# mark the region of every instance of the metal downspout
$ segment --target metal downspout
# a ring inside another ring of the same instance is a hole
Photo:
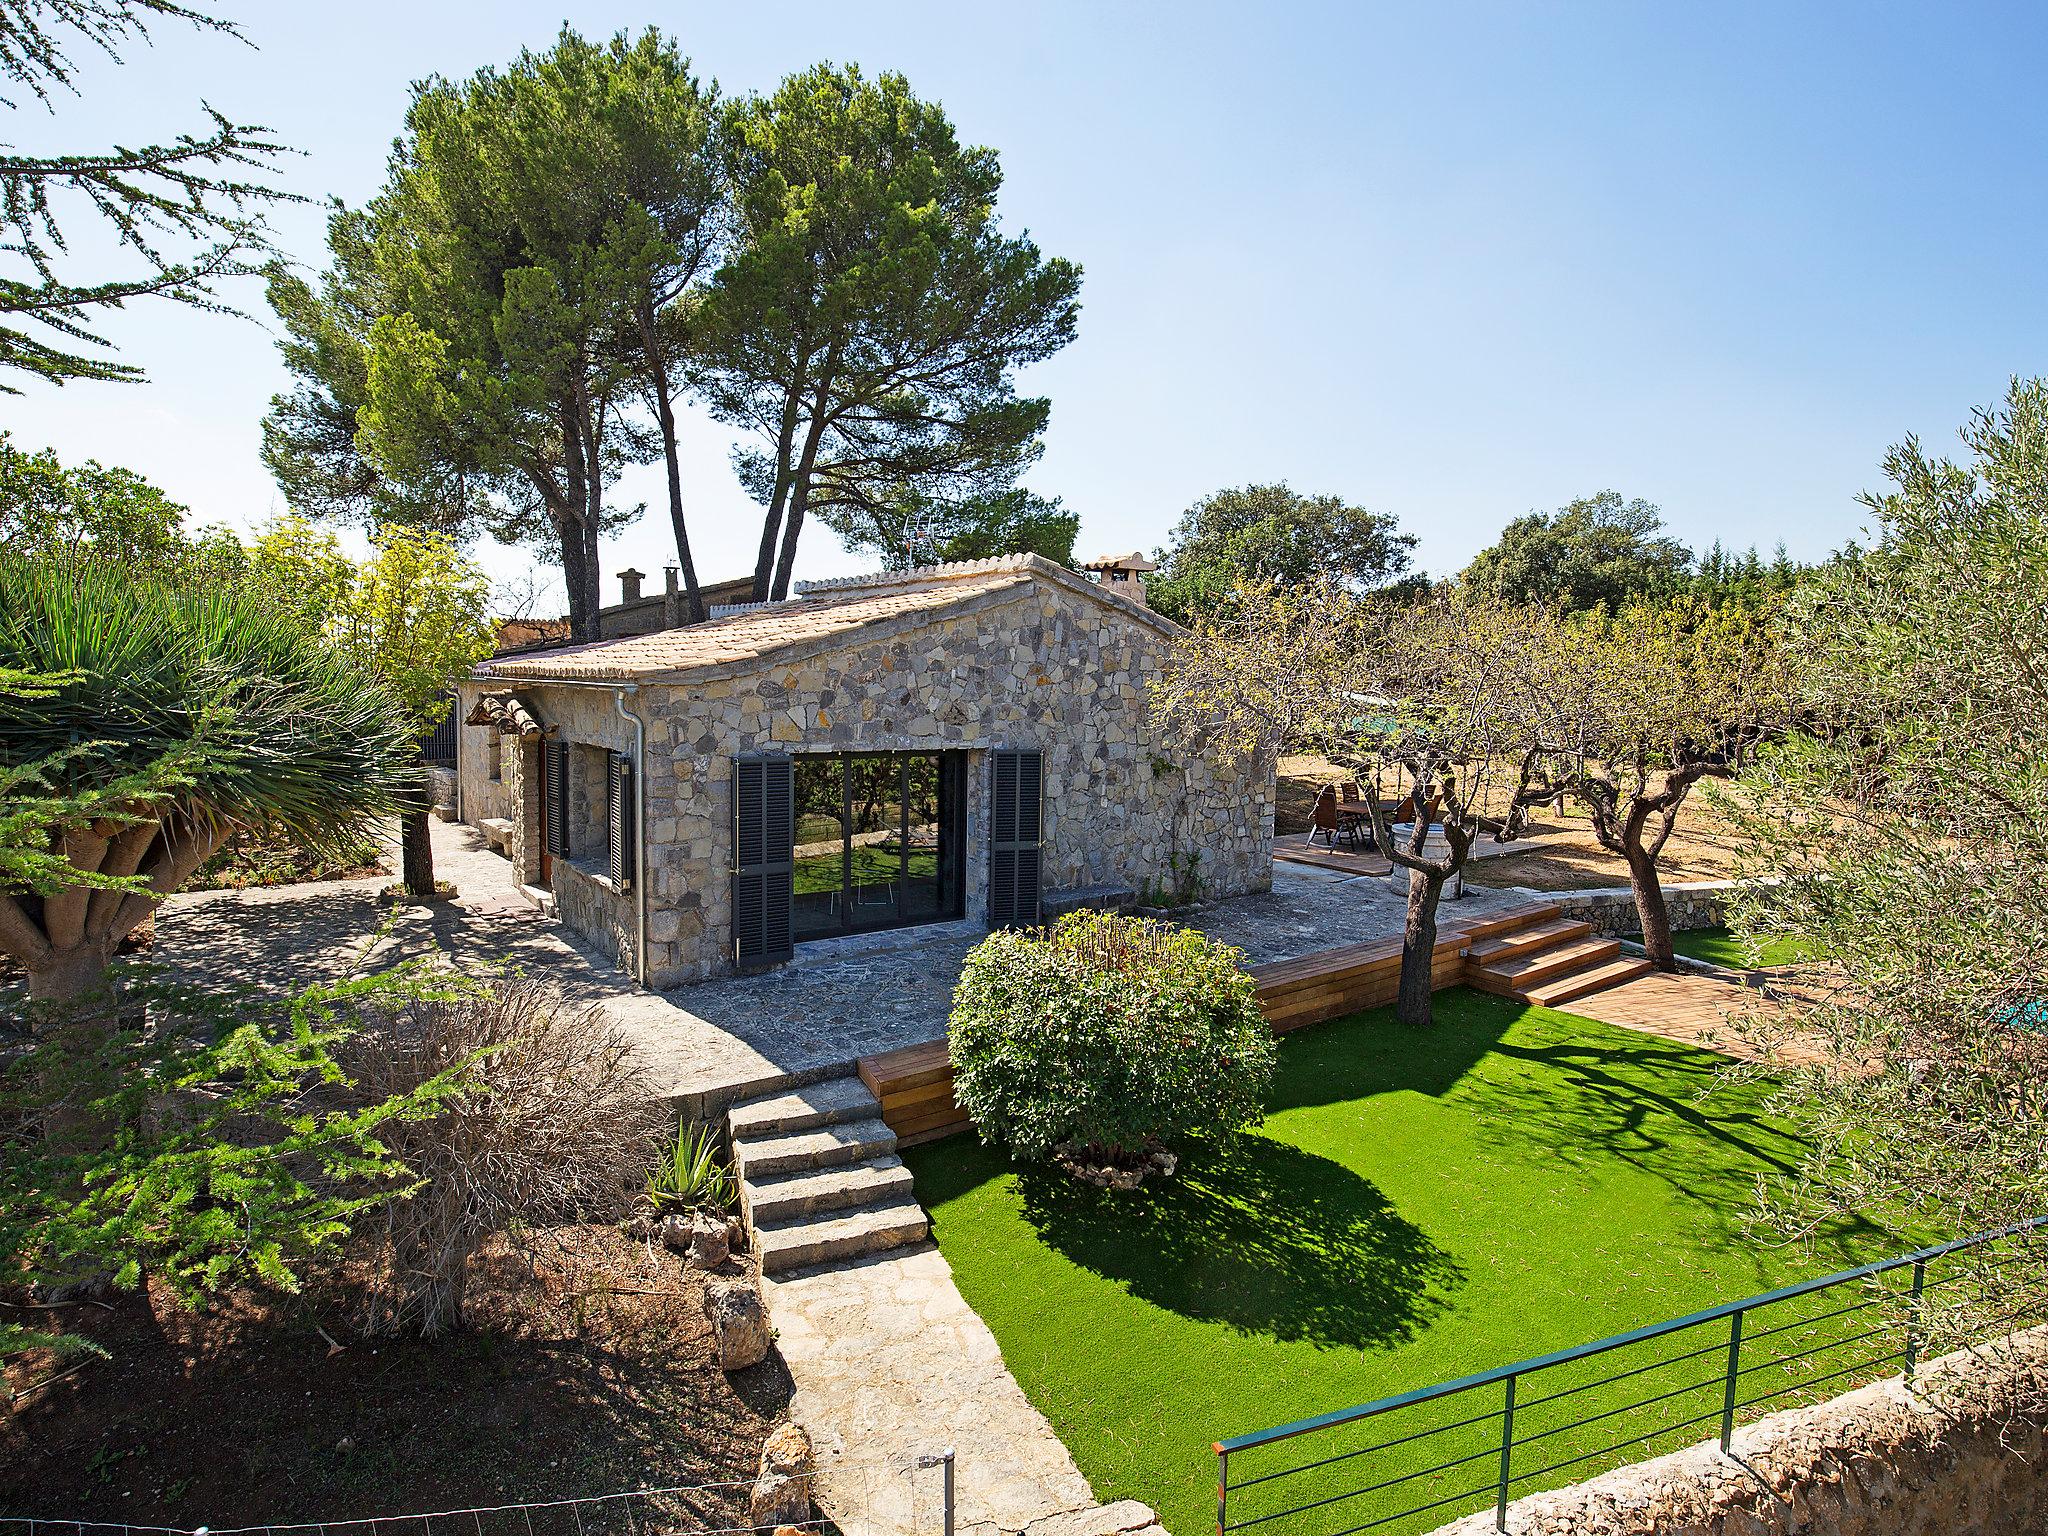
[[[633,725],[635,736],[634,765],[635,800],[634,829],[635,840],[634,887],[637,926],[635,979],[644,988],[647,984],[647,899],[648,877],[645,852],[646,828],[645,724],[642,718],[626,706],[627,694],[637,695],[639,684],[624,684],[614,691],[614,703],[618,714]]]

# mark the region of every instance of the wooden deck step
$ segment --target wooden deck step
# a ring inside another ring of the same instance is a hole
[[[1469,941],[1476,942],[1529,927],[1560,916],[1563,909],[1552,903],[1536,903],[1504,910],[1486,917],[1473,919],[1453,918],[1445,927],[1454,928]]]
[[[856,1063],[860,1080],[879,1103],[881,1116],[903,1145],[914,1145],[967,1129],[971,1123],[965,1110],[959,1107],[952,1094],[953,1069],[944,1039],[862,1058]]]
[[[1638,957],[1623,957],[1584,970],[1576,971],[1529,989],[1524,995],[1524,1000],[1542,1006],[1555,1007],[1623,984],[1650,973],[1653,968],[1648,960]]]
[[[1473,942],[1467,950],[1467,961],[1480,965],[1492,964],[1590,935],[1592,931],[1590,922],[1559,917],[1538,922]]]
[[[1571,973],[1608,962],[1622,952],[1619,939],[1588,936],[1559,943],[1488,964],[1468,964],[1466,975],[1473,985],[1498,994],[1526,998],[1529,989]]]

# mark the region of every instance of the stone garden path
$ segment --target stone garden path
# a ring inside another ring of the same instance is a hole
[[[960,1530],[1015,1532],[1060,1519],[1073,1536],[1107,1536],[1155,1525],[1152,1511],[1136,1503],[1100,1508],[1068,1451],[1010,1374],[991,1331],[960,1295],[946,1260],[930,1242],[842,1265],[763,1282],[781,1353],[796,1385],[790,1415],[810,1429],[817,1450],[822,1501],[851,1536],[937,1531],[939,1473],[876,1475],[873,1458],[879,1453],[901,1464],[951,1448],[955,1454],[957,1523]]]

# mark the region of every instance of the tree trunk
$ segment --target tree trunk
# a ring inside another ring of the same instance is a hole
[[[1411,870],[1396,1011],[1400,1023],[1426,1027],[1433,1022],[1433,964],[1437,930],[1437,906],[1446,875],[1432,870]]]
[[[1624,852],[1646,955],[1656,969],[1668,972],[1677,970],[1671,935],[1668,909],[1654,860],[1639,844],[1631,844]]]
[[[111,944],[87,940],[58,951],[27,974],[30,1000],[55,1011],[35,1021],[40,1042],[57,1046],[73,1061],[96,1053],[119,1025],[119,998],[109,973]],[[43,1082],[51,1100],[42,1115],[41,1130],[46,1151],[60,1157],[92,1153],[111,1144],[118,1128],[114,1119],[62,1095],[75,1090],[64,1060],[53,1065]],[[67,1269],[49,1292],[57,1300],[97,1294],[107,1288],[109,1274],[91,1261]]]
[[[27,990],[31,1001],[68,1007],[109,988],[109,948],[100,942],[85,940],[77,944],[55,951],[49,961],[28,968]]]
[[[571,639],[579,642],[595,638],[595,620],[587,600],[587,586],[584,579],[585,562],[584,549],[580,526],[570,519],[557,519],[557,528],[565,586],[568,602]]]
[[[426,898],[434,895],[436,886],[429,820],[431,808],[431,777],[422,769],[420,786],[407,796],[400,818],[402,879],[406,890],[412,896]]]
[[[795,556],[826,424],[839,350],[836,345],[828,351],[816,389],[815,404],[808,424],[804,446],[791,478],[791,487],[786,504],[781,550],[777,558],[771,596],[776,602],[786,598],[792,577]]]
[[[667,472],[671,519],[686,600],[686,610],[692,623],[703,623],[708,617],[689,540],[683,508],[678,449],[673,411],[664,393],[660,398],[660,418]]]
[[[661,344],[658,325],[650,301],[641,305],[639,320],[650,367],[650,386],[663,445],[672,528],[686,600],[686,611],[691,623],[702,623],[708,618],[690,545],[683,507],[677,434],[665,354]]]
[[[588,478],[592,470],[584,454],[585,438],[579,394],[567,393],[558,401],[558,418],[562,435],[563,505],[554,511],[562,547],[565,584],[568,590],[572,640],[583,641],[598,638],[596,575],[590,556],[590,543],[585,526],[590,507]]]
[[[790,500],[772,587],[772,598],[778,602],[787,597],[792,575],[798,540],[804,520],[808,497],[809,486],[807,478],[798,484]]]

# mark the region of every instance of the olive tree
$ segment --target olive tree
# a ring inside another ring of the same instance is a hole
[[[1883,1213],[1927,1230],[1963,1234],[2048,1209],[2048,1003],[2048,604],[2048,380],[2016,382],[2000,406],[1977,413],[1962,434],[1966,458],[1939,458],[1910,438],[1885,459],[1891,489],[1864,498],[1877,519],[1877,547],[1810,580],[1789,602],[1787,648],[1803,657],[1797,688],[1802,730],[1752,763],[1743,783],[1756,802],[1744,819],[1749,874],[1733,922],[1753,943],[1779,935],[1799,939],[1817,969],[1794,1009],[1773,1022],[1822,1047],[1817,1065],[1791,1064],[1789,1082],[1813,1141],[1801,1198],[1782,1201],[1778,1214],[1797,1228],[1851,1213]],[[2037,1293],[2038,1262],[1984,1271],[1987,1297],[2010,1306]]]
[[[1407,1024],[1431,1021],[1431,971],[1441,894],[1483,834],[1507,842],[1520,834],[1530,809],[1556,794],[1541,778],[1539,744],[1544,648],[1531,633],[1534,611],[1443,591],[1410,605],[1321,584],[1305,588],[1241,586],[1176,644],[1153,704],[1166,728],[1194,747],[1226,753],[1312,751],[1366,774],[1393,767],[1411,785],[1416,814],[1401,834],[1375,798],[1369,811],[1376,848],[1409,879],[1397,1014]]]
[[[1661,970],[1676,968],[1658,862],[1698,783],[1738,777],[1760,745],[1782,732],[1793,704],[1788,681],[1796,652],[1781,646],[1775,606],[1684,597],[1665,603],[1631,603],[1612,616],[1601,610],[1559,621],[1537,611],[1527,614],[1526,633],[1542,639],[1544,681],[1532,696],[1543,718],[1541,771],[1553,788],[1582,805],[1599,844],[1625,861],[1647,956]]]

